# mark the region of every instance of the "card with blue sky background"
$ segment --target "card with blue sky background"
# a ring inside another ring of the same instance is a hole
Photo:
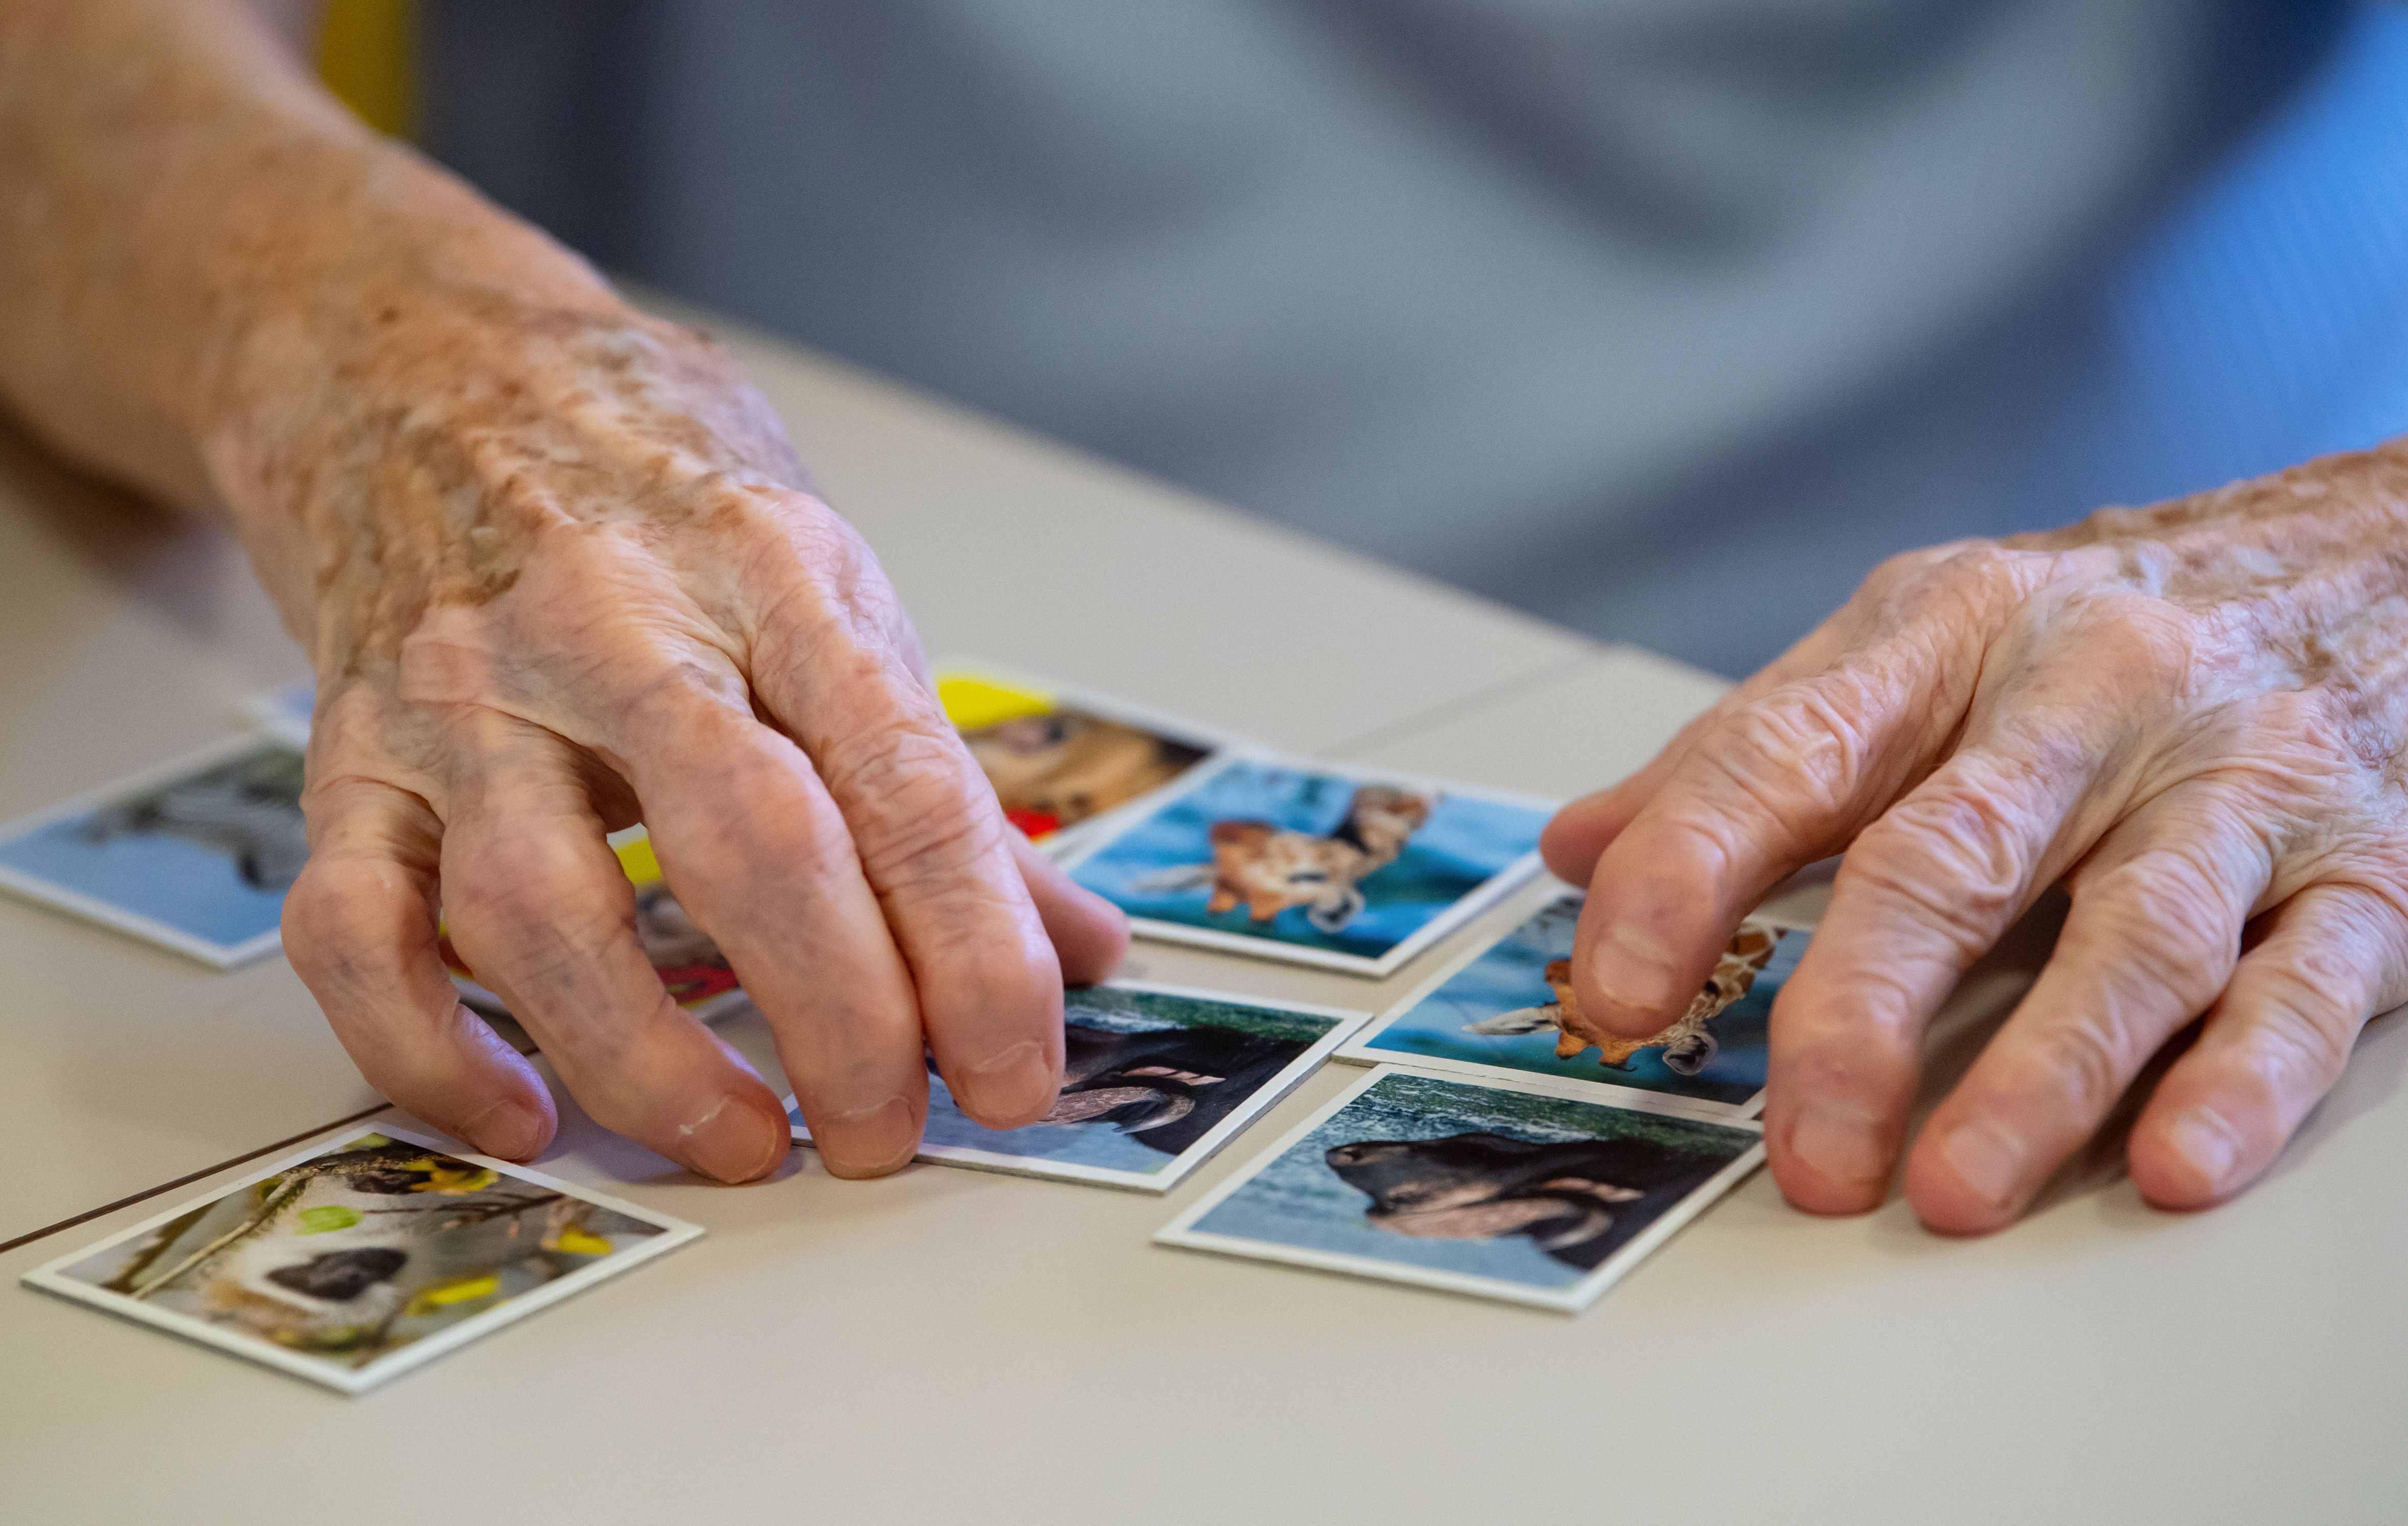
[[[1065,991],[1066,1083],[1048,1119],[1015,1130],[990,1131],[963,1114],[934,1070],[921,1160],[1148,1191],[1167,1191],[1313,1071],[1368,1014],[1338,1008],[1234,996],[1175,986],[1124,980]],[[791,1096],[787,1103],[795,1139],[809,1143],[809,1132]]]
[[[303,755],[282,742],[237,736],[145,774],[0,827],[0,888],[140,937],[222,969],[276,950],[284,895],[308,857],[300,804]]]
[[[1611,1106],[1566,1095],[1552,1083],[1501,1084],[1380,1066],[1206,1195],[1156,1235],[1156,1243],[1395,1281],[1565,1311],[1577,1311],[1762,1162],[1761,1132],[1751,1120],[1715,1121],[1671,1111],[1651,1098],[1644,1106]]]
[[[1553,883],[1528,917],[1495,941],[1467,949],[1341,1047],[1338,1059],[1362,1064],[1398,1063],[1454,1074],[1508,1080],[1535,1077],[1561,1081],[1599,1101],[1627,1100],[1633,1093],[1655,1094],[1710,1117],[1752,1117],[1759,1110],[1767,1074],[1769,1021],[1771,1004],[1796,966],[1811,934],[1803,929],[1751,919],[1717,967],[1716,980],[1741,992],[1717,1009],[1710,999],[1698,1016],[1625,1055],[1593,1046],[1565,1057],[1558,1049],[1560,992],[1549,978],[1551,966],[1569,960],[1583,899],[1582,892]]]
[[[1140,935],[1380,977],[1390,973],[1537,870],[1536,840],[1554,806],[1535,798],[1245,752],[1207,766],[1177,792],[1064,859],[1074,879],[1123,908]]]

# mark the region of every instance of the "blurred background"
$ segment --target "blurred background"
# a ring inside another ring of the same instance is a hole
[[[1940,539],[2061,524],[2103,503],[2151,501],[2386,438],[2408,425],[2408,9],[2387,0],[334,0],[321,69],[346,99],[608,268],[1227,501],[1606,637],[1633,640],[1736,677],[1803,633],[1885,554]]]

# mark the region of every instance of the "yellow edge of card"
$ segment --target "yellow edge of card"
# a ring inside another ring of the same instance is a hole
[[[958,731],[975,731],[1014,720],[1051,713],[1055,706],[1051,696],[1040,691],[1010,686],[986,678],[962,674],[947,674],[937,678],[939,698],[949,720]]]
[[[638,887],[663,879],[664,876],[647,835],[620,844],[614,850],[628,879]]]

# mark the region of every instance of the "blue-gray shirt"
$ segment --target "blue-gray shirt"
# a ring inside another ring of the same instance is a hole
[[[1884,553],[1942,537],[2063,522],[2103,502],[2168,495],[2386,435],[2408,420],[2408,14],[2344,0],[438,0],[429,8],[429,142],[439,155],[609,266],[1307,529],[1585,628],[1739,672],[1800,633]]]

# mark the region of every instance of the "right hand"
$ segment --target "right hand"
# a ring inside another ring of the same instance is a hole
[[[1020,1126],[1046,1113],[1061,1082],[1061,987],[1106,976],[1125,949],[1125,922],[1012,832],[934,697],[917,639],[876,561],[850,526],[815,495],[768,406],[707,340],[624,307],[595,283],[560,282],[547,298],[438,285],[419,272],[310,297],[311,310],[248,333],[236,374],[255,378],[210,445],[209,465],[320,676],[305,805],[314,853],[285,908],[286,951],[372,1086],[485,1153],[525,1160],[557,1127],[551,1095],[532,1066],[458,1003],[436,948],[438,916],[476,976],[501,994],[593,1118],[704,1175],[731,1182],[767,1175],[784,1155],[789,1128],[775,1097],[740,1056],[667,997],[638,942],[632,893],[603,834],[641,819],[676,896],[720,946],[768,1022],[822,1157],[838,1176],[876,1176],[911,1159],[925,1115],[927,1052],[967,1114],[992,1128]]]

